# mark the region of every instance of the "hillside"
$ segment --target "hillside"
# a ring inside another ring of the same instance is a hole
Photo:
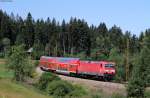
[[[50,98],[47,96],[45,96],[35,91],[34,90],[34,89],[27,87],[21,85],[13,82],[8,79],[0,79],[0,98]]]
[[[50,98],[46,96],[39,93],[33,89],[34,88],[29,87],[16,83],[13,81],[11,79],[13,75],[14,74],[10,71],[7,71],[5,68],[4,62],[0,62],[0,98]]]

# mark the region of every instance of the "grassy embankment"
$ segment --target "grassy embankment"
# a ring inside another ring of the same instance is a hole
[[[51,98],[45,95],[40,94],[38,91],[34,90],[34,88],[22,85],[22,84],[17,83],[13,81],[12,82],[13,72],[11,71],[6,70],[5,66],[4,61],[0,59],[0,98]]]

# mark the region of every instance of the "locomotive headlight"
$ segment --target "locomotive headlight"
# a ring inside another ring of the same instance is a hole
[[[115,73],[115,70],[111,70],[111,72]]]
[[[109,70],[105,70],[105,72],[109,72]]]
[[[105,72],[110,72],[115,73],[115,70],[105,70]]]

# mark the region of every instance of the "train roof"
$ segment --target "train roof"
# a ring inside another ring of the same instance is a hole
[[[73,58],[63,57],[59,57],[55,59],[60,63],[75,63],[79,61],[81,59],[77,58]]]
[[[55,57],[45,56],[41,56],[41,58],[46,58],[46,59],[50,58],[54,58]]]
[[[105,64],[106,63],[113,63],[115,62],[105,61],[79,61],[82,63],[96,63],[94,64],[103,63]]]
[[[78,62],[80,59],[80,58],[66,57],[57,57],[45,56],[41,56],[41,58],[50,59],[52,59],[60,63],[74,63]],[[82,63],[94,63],[92,64],[96,63],[94,64],[103,63],[104,64],[109,63],[116,64],[114,62],[106,61],[80,61]]]
[[[41,56],[41,58],[56,58],[62,60],[79,60],[81,58],[77,58],[67,57],[57,57],[45,56]]]
[[[76,58],[68,57],[53,57],[47,56],[43,56],[40,58],[50,59],[54,59],[58,62],[63,63],[71,63],[76,62],[80,60],[80,58]]]

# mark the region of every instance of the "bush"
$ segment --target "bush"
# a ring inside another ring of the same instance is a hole
[[[47,87],[49,82],[51,82],[55,80],[60,80],[60,78],[54,74],[49,72],[44,72],[41,76],[37,84],[38,89],[43,90],[45,91]]]
[[[143,85],[144,85],[142,78],[141,80],[140,77],[134,77],[136,78],[131,78],[128,83],[127,88],[127,93],[128,97],[139,98],[145,97],[144,96],[144,91],[145,89]]]
[[[74,89],[69,95],[69,96],[76,97],[80,97],[86,94],[86,92],[83,87],[82,87],[78,85],[74,85]]]
[[[65,81],[61,81],[63,80],[59,81],[52,81],[52,82],[48,84],[47,91],[48,95],[61,96],[65,96],[73,91],[74,88],[73,87],[71,84]]]
[[[126,98],[126,97],[120,94],[116,93],[115,93],[113,94],[112,94],[111,98]]]
[[[70,98],[71,97],[76,97],[74,98],[82,96],[86,94],[86,92],[81,86],[77,85],[73,85],[70,83],[66,81],[61,80],[59,77],[52,73],[48,72],[44,72],[41,76],[37,84],[36,85],[40,90],[45,92],[45,90],[47,94],[51,96],[51,95],[58,98],[59,97],[66,97]]]
[[[38,59],[37,61],[36,59],[34,62],[34,67],[38,67],[39,63]]]
[[[32,65],[30,61],[31,61],[27,55],[25,50],[24,49],[24,45],[21,45],[17,46],[12,46],[11,48],[8,52],[7,57],[6,55],[7,61],[7,67],[13,70],[14,72],[14,79],[17,81],[24,81],[26,77],[32,76],[31,75],[31,74],[33,70],[33,69]]]
[[[101,98],[103,97],[99,94],[94,94],[93,93],[92,98]]]

